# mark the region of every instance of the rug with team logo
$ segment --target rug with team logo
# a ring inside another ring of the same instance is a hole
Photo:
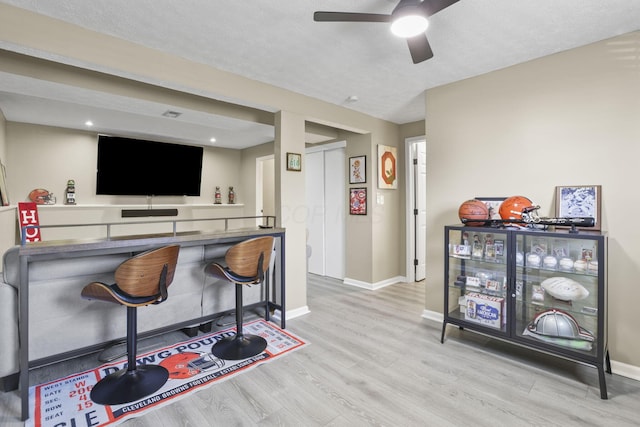
[[[289,332],[263,320],[258,320],[244,324],[244,333],[262,336],[268,343],[266,350],[257,356],[242,360],[226,360],[218,359],[210,353],[211,347],[218,339],[235,334],[234,328],[203,335],[166,347],[138,355],[137,360],[139,364],[152,364],[164,366],[169,372],[169,378],[166,384],[158,391],[140,400],[121,405],[103,405],[90,401],[90,390],[102,378],[119,369],[126,369],[126,358],[86,371],[40,385],[30,387],[29,393],[30,403],[30,417],[25,426],[42,427],[90,425],[94,427],[118,424],[128,419],[137,417],[160,406],[169,404],[192,393],[242,373],[307,345],[304,341]]]

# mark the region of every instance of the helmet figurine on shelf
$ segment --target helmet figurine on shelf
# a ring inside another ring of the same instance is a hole
[[[460,220],[467,225],[472,226],[481,226],[486,225],[486,221],[490,218],[488,206],[483,202],[476,199],[471,199],[462,203],[459,208],[458,213]],[[469,221],[471,220],[477,220],[475,221]]]
[[[565,311],[553,308],[544,311],[537,314],[524,330],[523,335],[538,339],[547,342],[576,349],[591,350],[595,337],[593,333],[579,325],[576,319],[571,315]]]
[[[37,188],[30,192],[28,197],[31,202],[38,204],[42,204],[51,205],[56,203],[56,198],[52,193],[45,189]]]

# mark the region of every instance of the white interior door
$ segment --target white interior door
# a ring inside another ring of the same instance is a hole
[[[344,280],[345,270],[345,220],[346,198],[345,181],[346,177],[345,148],[324,151],[324,184],[325,216],[324,220],[325,240],[325,276]]]
[[[415,196],[414,201],[416,215],[415,220],[415,281],[419,281],[425,279],[426,275],[426,141],[414,143],[416,163],[414,168],[415,184]]]
[[[324,276],[325,274],[325,246],[324,203],[324,156],[323,152],[319,151],[305,154],[305,185],[307,216],[306,214],[307,226],[307,245],[311,248],[311,253],[308,262],[308,272]]]
[[[405,143],[406,161],[407,166],[406,171],[406,198],[407,202],[406,211],[406,275],[408,281],[420,281],[426,277],[426,154],[426,141],[424,137],[408,138]]]
[[[273,155],[267,156],[256,158],[256,216],[262,216],[264,215],[275,216],[275,159]],[[256,225],[268,225],[261,219],[256,219]],[[269,225],[274,225],[272,221]]]

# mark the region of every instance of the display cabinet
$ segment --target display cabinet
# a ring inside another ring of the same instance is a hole
[[[445,231],[445,268],[444,317],[441,340],[444,344],[446,324],[482,333],[597,368],[601,399],[607,399],[605,372],[612,373],[607,345],[607,239],[604,234],[584,231],[573,233],[568,230],[543,231],[461,226],[446,226]]]

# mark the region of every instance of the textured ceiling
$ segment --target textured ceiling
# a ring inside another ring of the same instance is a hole
[[[640,0],[462,0],[431,17],[427,34],[434,52],[434,58],[419,64],[412,64],[405,41],[391,35],[386,23],[315,23],[313,17],[314,10],[390,13],[396,2],[388,0],[356,0],[348,2],[335,0],[221,0],[215,1],[181,0],[63,0],[55,1],[21,0],[1,0],[7,3],[179,56],[252,79],[267,83],[400,124],[425,119],[424,90],[640,29]],[[11,109],[2,99],[9,92],[16,93],[0,74],[0,108]],[[64,102],[80,104],[73,95]],[[0,45],[4,48],[19,51],[21,47]],[[104,98],[104,109],[109,111],[109,99]],[[357,96],[358,102],[347,102],[350,96]]]

